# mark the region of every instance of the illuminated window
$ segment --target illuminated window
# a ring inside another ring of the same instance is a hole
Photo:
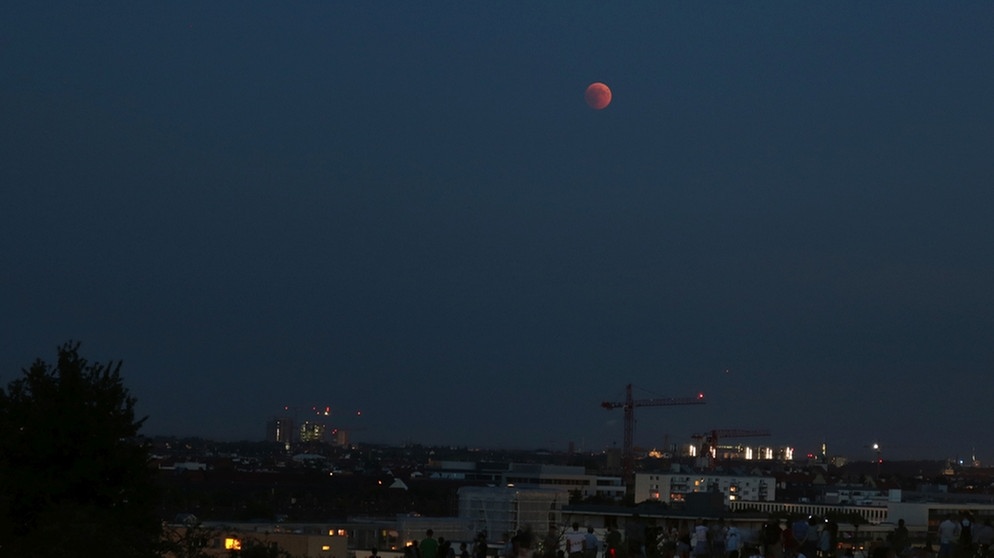
[[[323,551],[330,551],[331,548],[330,545],[323,545],[321,549]]]
[[[239,539],[229,537],[225,539],[224,544],[224,548],[228,550],[241,550],[241,543]]]

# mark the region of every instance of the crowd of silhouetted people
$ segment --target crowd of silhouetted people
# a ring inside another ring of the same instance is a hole
[[[682,521],[668,529],[651,521],[642,521],[636,513],[620,528],[610,524],[601,538],[593,527],[573,523],[560,530],[552,527],[541,541],[528,528],[504,534],[497,546],[497,558],[994,558],[994,527],[989,519],[979,523],[968,513],[948,515],[939,525],[936,531],[927,535],[922,545],[912,545],[912,536],[902,518],[886,538],[874,540],[861,547],[852,539],[841,541],[838,523],[811,517],[767,522],[758,530],[740,528],[734,523],[723,519]],[[430,528],[423,539],[413,542],[405,548],[404,558],[494,558],[490,550],[486,531],[478,533],[472,542],[460,542],[457,546],[442,537],[436,538]],[[371,558],[378,558],[374,549]]]

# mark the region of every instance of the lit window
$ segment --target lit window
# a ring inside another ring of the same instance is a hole
[[[225,539],[224,548],[228,550],[241,550],[241,543],[239,539],[229,537]]]
[[[323,551],[330,551],[331,548],[330,545],[323,545],[321,549]]]

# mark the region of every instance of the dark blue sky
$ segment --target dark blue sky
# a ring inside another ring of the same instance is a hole
[[[0,377],[5,384],[36,357],[53,358],[56,345],[74,338],[92,360],[123,359],[125,380],[149,418],[145,432],[257,440],[281,406],[331,406],[334,423],[356,428],[356,440],[497,446],[601,449],[622,442],[621,411],[604,411],[599,402],[622,399],[629,381],[638,397],[708,395],[708,406],[638,409],[637,444],[655,447],[712,428],[769,428],[772,439],[808,452],[827,439],[832,450],[869,458],[868,444],[879,441],[886,457],[994,457],[992,372],[994,368],[994,5],[988,2],[698,3],[613,3],[199,2],[42,3],[17,0],[0,5]],[[582,92],[594,80],[611,85],[615,101],[602,112],[586,107]]]

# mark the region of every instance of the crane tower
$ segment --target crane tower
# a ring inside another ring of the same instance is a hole
[[[632,384],[627,384],[626,389],[626,397],[624,402],[612,402],[606,401],[601,404],[602,407],[609,410],[623,407],[624,417],[624,431],[622,465],[623,479],[627,487],[631,487],[634,481],[634,429],[635,425],[634,412],[635,407],[652,406],[687,405],[705,404],[704,394],[700,393],[695,396],[678,398],[671,397],[663,398],[634,399],[632,393]]]

